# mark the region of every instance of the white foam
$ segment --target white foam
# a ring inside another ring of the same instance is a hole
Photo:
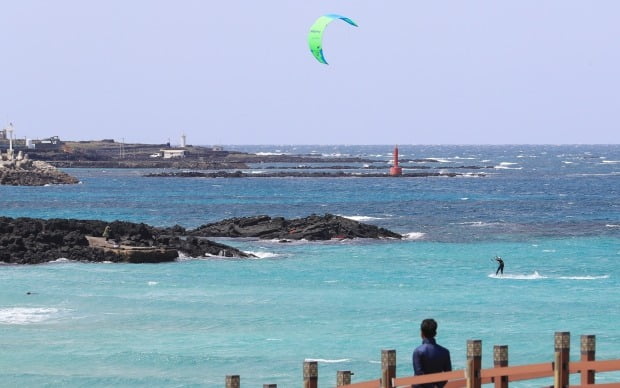
[[[509,162],[502,162],[498,165],[493,167],[496,169],[509,169],[520,170],[523,168],[521,167],[511,167],[518,164],[517,163]]]
[[[558,278],[560,279],[573,280],[591,280],[606,279],[610,277],[609,275],[603,275],[599,276],[562,276]]]
[[[49,263],[70,263],[75,261],[71,260],[70,260],[66,258],[58,258],[58,259],[48,262]]]
[[[426,234],[427,233],[419,232],[410,232],[403,235],[406,238],[404,239],[415,240],[423,239]]]
[[[22,307],[11,307],[9,308],[4,308],[0,309],[0,324],[5,324],[22,325],[42,322],[52,318],[60,311],[55,308],[44,308]]]
[[[281,254],[273,253],[273,252],[253,251],[246,251],[245,253],[251,254],[257,257],[252,259],[260,259],[273,258],[281,256]]]
[[[356,216],[338,215],[340,216],[344,218],[345,218],[360,222],[366,221],[379,220],[383,218],[368,216]]]
[[[177,261],[186,261],[192,259],[194,259],[193,258],[187,255],[180,251],[178,252],[178,256],[176,260]]]
[[[620,228],[620,225],[616,224],[607,224],[604,226],[611,228]]]
[[[602,160],[602,163],[611,164],[616,164],[620,163],[620,161],[612,160]]]
[[[507,274],[499,275],[501,274],[496,275],[495,273],[489,274],[488,277],[493,278],[504,279],[527,280],[532,280],[545,279],[548,277],[539,274],[538,271],[534,271],[534,273],[530,274]]]
[[[450,163],[451,161],[449,159],[443,158],[429,157],[428,159],[434,160],[441,163]]]
[[[479,221],[467,221],[469,222],[465,222],[457,223],[457,225],[466,225],[468,226],[479,227],[494,226],[500,224],[498,223],[491,223]]]
[[[148,283],[146,283],[150,286],[153,286],[158,284],[158,282],[154,281],[148,281]]]
[[[320,359],[308,358],[304,360],[307,361],[311,361],[325,363],[342,363],[350,361],[350,359]]]

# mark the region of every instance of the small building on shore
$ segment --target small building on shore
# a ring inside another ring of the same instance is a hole
[[[162,156],[163,159],[165,159],[184,158],[185,156],[186,150],[182,149],[161,149],[160,152]]]

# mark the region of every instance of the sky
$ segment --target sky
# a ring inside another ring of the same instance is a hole
[[[620,144],[620,1],[614,0],[471,0],[91,0],[1,0],[0,9],[0,127],[13,123],[16,137],[38,139],[56,135],[65,140],[113,139],[130,143],[177,143],[184,132],[190,145],[245,144]],[[357,28],[338,20],[329,24],[322,42],[328,65],[320,64],[311,54],[306,40],[311,24],[320,16],[332,12],[355,20]]]

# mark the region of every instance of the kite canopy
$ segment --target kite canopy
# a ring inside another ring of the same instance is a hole
[[[327,64],[323,53],[322,44],[322,39],[324,31],[329,23],[330,23],[334,20],[339,19],[344,21],[353,26],[357,27],[358,25],[352,20],[343,16],[335,14],[328,14],[320,17],[313,24],[308,35],[308,43],[311,51],[314,56],[320,63]]]

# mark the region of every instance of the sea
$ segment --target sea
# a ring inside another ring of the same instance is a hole
[[[412,376],[411,353],[420,344],[419,325],[427,317],[438,321],[437,341],[450,350],[454,369],[466,368],[466,340],[482,340],[482,367],[493,367],[493,345],[508,345],[510,365],[551,362],[554,355],[554,333],[568,331],[571,335],[571,360],[579,359],[580,335],[596,335],[596,359],[620,359],[620,145],[399,145],[403,172],[458,172],[456,177],[363,177],[364,172],[390,168],[393,145],[284,145],[228,146],[224,148],[266,154],[300,154],[363,158],[363,162],[342,162],[354,176],[333,178],[163,178],[143,177],[150,169],[65,169],[82,181],[79,185],[34,187],[0,186],[0,216],[21,217],[123,220],[161,226],[179,225],[190,228],[232,217],[263,215],[293,218],[330,213],[386,228],[405,235],[404,240],[357,239],[283,242],[251,239],[216,239],[256,255],[252,258],[182,257],[175,262],[162,264],[119,264],[59,259],[44,265],[0,265],[0,387],[224,387],[226,375],[239,375],[242,388],[276,383],[278,387],[301,387],[303,361],[318,361],[320,387],[335,387],[337,370],[353,371],[353,382],[377,379],[381,376],[381,350],[397,350],[397,376]],[[249,166],[251,174],[307,167],[321,172],[322,164],[263,163]],[[620,372],[598,373],[597,383],[620,382]],[[538,387],[551,384],[549,378],[510,384],[517,387]],[[504,275],[495,275],[497,255],[505,260]]]

